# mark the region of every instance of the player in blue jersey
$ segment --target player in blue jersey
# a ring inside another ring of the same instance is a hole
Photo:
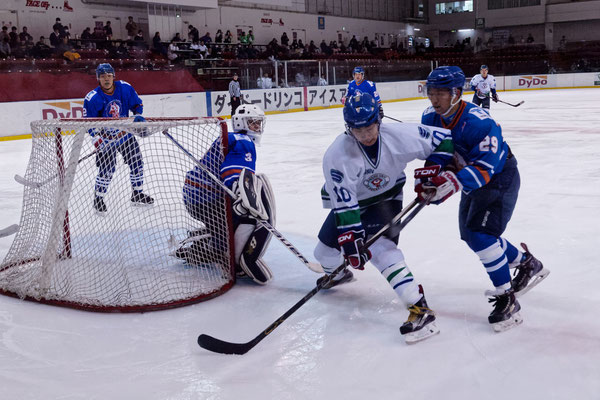
[[[528,250],[526,245],[522,244],[524,252],[520,251],[506,239],[501,236],[511,218],[517,199],[520,183],[517,161],[503,137],[501,127],[482,109],[461,99],[465,77],[460,67],[438,67],[428,75],[426,86],[427,94],[432,106],[426,109],[421,123],[451,129],[454,148],[454,162],[441,166],[445,169],[427,182],[420,183],[415,188],[418,193],[434,192],[433,203],[439,204],[455,193],[462,190],[459,212],[459,222],[460,236],[479,257],[496,290],[486,292],[492,299],[495,307],[487,319],[496,331],[503,331],[522,322],[519,312],[520,306],[515,296],[525,293],[547,276],[549,272]],[[516,267],[515,277],[511,280],[509,265]],[[439,162],[427,160],[426,167]]]
[[[271,225],[275,225],[275,201],[270,184],[265,174],[255,174],[256,160],[256,145],[260,143],[266,121],[264,113],[258,106],[246,104],[238,107],[232,118],[233,133],[228,134],[226,145],[220,140],[216,140],[200,162],[214,175],[221,178],[222,182],[236,193],[237,199],[233,204],[234,248],[237,273],[242,276],[246,275],[258,283],[265,284],[272,278],[272,272],[261,258],[266,249],[272,233],[257,223],[257,219],[266,219]],[[193,218],[203,223],[205,228],[195,232],[191,232],[192,240],[185,241],[191,246],[183,246],[175,252],[175,256],[184,260],[190,264],[199,264],[207,246],[214,248],[225,248],[217,243],[219,224],[213,218],[220,213],[213,208],[222,206],[222,190],[202,168],[197,167],[187,172],[183,189],[183,200],[187,210]],[[258,207],[262,212],[254,214],[245,207],[242,194],[243,188],[242,182],[251,182],[249,189],[256,194]],[[206,237],[207,232],[212,238],[210,243],[201,239]],[[196,236],[200,240],[193,240]]]
[[[375,83],[371,81],[365,80],[365,70],[361,67],[355,67],[353,71],[353,80],[348,85],[347,91],[345,97],[342,98],[342,103],[345,104],[346,99],[353,97],[356,93],[367,93],[373,97],[377,103],[379,115],[380,118],[383,118],[384,114],[382,105],[381,100],[377,91]]]
[[[104,199],[116,168],[117,152],[122,155],[125,163],[129,165],[132,190],[131,202],[137,205],[153,205],[154,199],[143,192],[143,160],[139,145],[133,134],[119,130],[93,129],[89,133],[94,139],[94,145],[97,149],[96,162],[98,169],[95,185],[94,208],[99,213],[105,213],[107,209]],[[87,94],[84,100],[83,115],[88,118],[113,118],[128,117],[130,111],[135,115],[134,122],[141,122],[146,121],[142,116],[143,104],[133,87],[125,81],[115,81],[115,72],[112,66],[106,62],[97,66],[96,73],[99,86]]]

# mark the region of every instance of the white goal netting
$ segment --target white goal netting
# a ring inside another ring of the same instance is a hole
[[[235,278],[234,270],[229,200],[222,190],[203,173],[198,173],[196,159],[217,177],[227,142],[226,122],[216,118],[197,119],[172,118],[133,122],[129,119],[71,119],[36,121],[31,124],[33,133],[32,150],[26,174],[21,181],[24,185],[23,206],[19,232],[0,267],[0,293],[39,301],[98,311],[144,311],[184,305],[218,295],[232,286]],[[179,256],[178,250],[200,235],[203,249],[191,260]],[[184,196],[184,190],[189,189],[191,175],[193,187],[205,195]],[[97,197],[102,199],[106,210],[98,209]],[[93,143],[100,137],[106,138],[97,149]],[[141,202],[139,192],[151,198]]]

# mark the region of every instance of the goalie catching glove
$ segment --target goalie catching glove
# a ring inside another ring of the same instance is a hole
[[[236,196],[233,206],[234,213],[240,217],[245,218],[249,218],[263,220],[268,220],[268,215],[260,195],[262,188],[262,182],[258,179],[254,173],[244,168],[241,173],[238,180],[234,182],[232,189]]]
[[[350,230],[338,236],[338,243],[343,253],[344,258],[347,264],[353,267],[353,268],[362,270],[364,269],[364,265],[371,257],[371,252],[364,246],[365,231],[363,230],[358,231]]]

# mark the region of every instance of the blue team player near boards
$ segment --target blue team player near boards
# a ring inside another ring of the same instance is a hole
[[[422,117],[423,124],[450,129],[455,153],[454,162],[443,166],[444,170],[429,180],[416,185],[415,189],[420,196],[425,192],[434,191],[433,203],[439,204],[455,193],[462,190],[459,212],[459,224],[460,236],[477,255],[484,266],[496,290],[485,292],[494,304],[494,309],[487,319],[496,331],[506,330],[522,322],[519,312],[521,306],[515,297],[526,293],[550,273],[528,250],[526,245],[522,244],[524,252],[520,251],[506,239],[501,236],[511,218],[517,199],[520,183],[517,161],[503,137],[501,128],[482,108],[461,99],[465,78],[463,71],[455,66],[438,67],[428,75],[426,86],[427,94],[432,106],[426,109]],[[509,267],[516,268],[515,278],[511,279]],[[434,164],[428,160],[425,165],[430,166]]]
[[[154,199],[143,192],[143,160],[139,145],[133,134],[119,130],[112,129],[94,129],[89,132],[94,139],[94,145],[97,149],[96,162],[98,169],[95,186],[94,208],[99,213],[105,213],[107,209],[104,199],[116,168],[117,152],[122,155],[125,163],[129,165],[132,190],[131,203],[142,205],[153,205]],[[96,70],[96,77],[99,83],[98,87],[87,94],[84,100],[83,115],[88,118],[113,118],[128,117],[131,110],[135,116],[134,122],[142,122],[146,120],[141,115],[143,111],[143,103],[134,89],[130,84],[124,81],[115,81],[115,72],[113,67],[107,63],[99,64]]]
[[[348,85],[346,95],[342,99],[342,103],[345,104],[346,99],[351,98],[356,94],[361,93],[367,93],[373,97],[377,103],[379,111],[379,119],[383,118],[384,114],[381,100],[379,95],[377,91],[376,84],[371,81],[365,80],[365,70],[361,67],[355,67],[353,71],[353,79]]]
[[[266,284],[272,277],[272,273],[267,265],[261,258],[267,247],[272,234],[256,221],[260,219],[267,220],[271,225],[275,225],[275,202],[270,183],[265,175],[255,173],[256,161],[256,145],[260,144],[266,121],[264,113],[257,105],[245,104],[238,107],[232,118],[233,132],[228,132],[226,144],[219,140],[214,142],[200,162],[214,177],[220,177],[221,181],[236,194],[237,198],[232,207],[234,231],[234,255],[238,276],[246,276],[261,284]],[[183,189],[183,201],[188,212],[193,218],[203,223],[204,226],[190,233],[190,237],[175,251],[174,255],[192,265],[202,264],[204,253],[222,250],[226,247],[222,241],[226,239],[221,232],[224,222],[215,220],[215,216],[223,213],[217,209],[223,207],[222,191],[209,175],[201,167],[197,166],[186,174]],[[250,191],[256,194],[257,207],[261,212],[254,214],[246,208],[241,195],[242,190]]]

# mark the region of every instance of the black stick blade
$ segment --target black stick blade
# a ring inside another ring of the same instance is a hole
[[[242,355],[246,353],[253,347],[254,347],[254,343],[250,342],[246,343],[233,343],[224,341],[205,334],[201,334],[198,338],[198,342],[199,346],[205,349],[216,353],[227,354],[235,354]]]

